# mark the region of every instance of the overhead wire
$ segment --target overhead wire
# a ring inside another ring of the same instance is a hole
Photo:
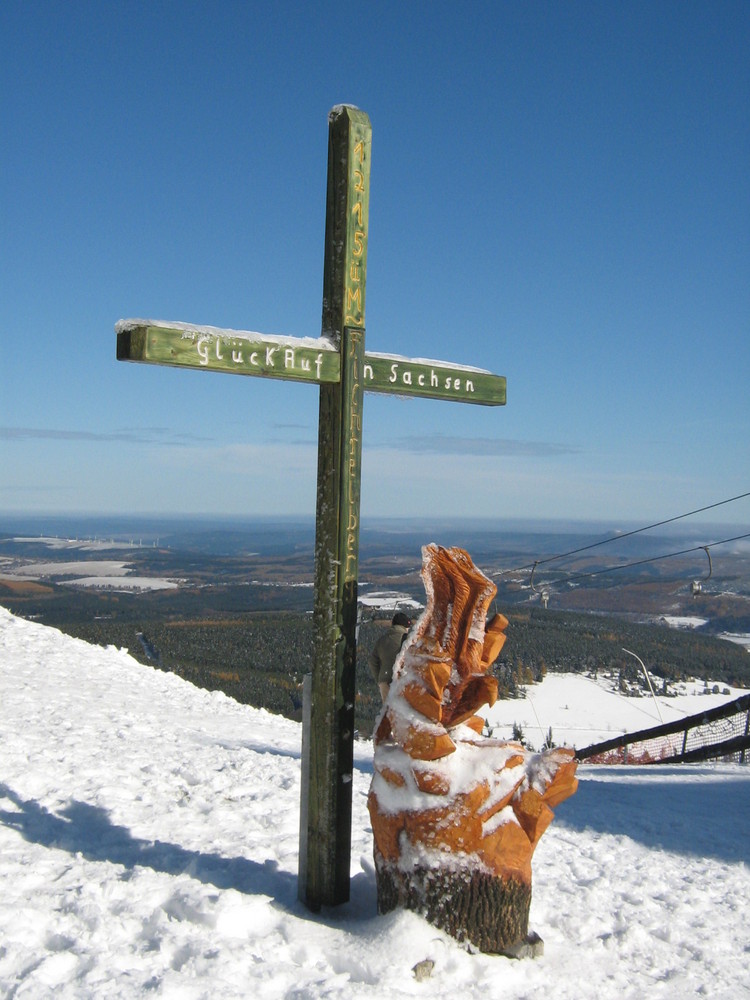
[[[584,573],[571,574],[555,581],[556,584],[570,582],[576,580],[598,576],[659,561],[708,549],[721,545],[750,538],[750,532],[744,534],[712,542],[706,545],[702,545],[643,559],[611,567]]]
[[[528,569],[534,570],[538,566],[566,558],[612,542],[620,541],[640,533],[675,522],[680,520],[745,498],[750,497],[750,490],[748,492],[672,517],[635,529],[617,534],[557,555],[547,557],[515,568],[500,570],[490,574],[494,576],[500,576],[508,573],[519,572]],[[721,541],[712,544],[723,544]]]

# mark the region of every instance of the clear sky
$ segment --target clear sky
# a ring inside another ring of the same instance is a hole
[[[114,324],[122,317],[145,317],[300,336],[320,333],[328,110],[345,101],[368,111],[373,129],[366,315],[368,349],[485,367],[508,378],[508,406],[492,408],[370,395],[366,396],[361,508],[364,516],[559,517],[649,522],[750,491],[750,5],[746,2],[377,2],[6,2],[0,6],[0,80],[2,87],[0,373],[0,512],[314,514],[318,391],[312,386],[116,362]],[[750,499],[720,508],[715,518],[750,524]]]

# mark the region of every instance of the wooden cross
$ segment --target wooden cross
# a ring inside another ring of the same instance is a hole
[[[117,359],[315,383],[320,386],[315,560],[314,659],[303,728],[299,877],[299,896],[311,910],[349,900],[356,647],[357,592],[363,392],[368,391],[500,406],[506,402],[506,379],[482,370],[444,363],[365,352],[365,287],[369,207],[371,127],[368,115],[350,106],[336,106],[329,115],[329,131],[322,330],[318,339],[277,337],[184,324],[125,319],[117,324]]]

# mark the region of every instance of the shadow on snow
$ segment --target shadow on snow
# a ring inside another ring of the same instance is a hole
[[[186,874],[193,878],[221,889],[233,888],[241,892],[266,894],[287,907],[296,904],[297,884],[296,876],[278,869],[275,862],[260,863],[244,858],[229,858],[216,854],[185,849],[178,845],[159,841],[150,841],[134,837],[126,827],[113,824],[104,809],[74,799],[57,814],[50,811],[33,800],[24,800],[6,785],[0,783],[0,798],[9,799],[20,811],[0,810],[0,822],[20,833],[27,841],[81,855],[89,861],[117,863],[128,869],[141,866],[170,875]]]
[[[727,863],[750,862],[750,839],[746,836],[750,825],[750,775],[712,780],[703,772],[691,780],[691,771],[671,769],[662,776],[645,767],[635,769],[611,767],[605,777],[597,779],[596,770],[582,774],[577,793],[556,809],[556,821],[569,828],[625,836],[652,849],[699,857],[709,857]]]
[[[184,874],[203,883],[222,889],[233,889],[246,894],[270,896],[278,906],[303,918],[320,919],[333,925],[352,919],[371,919],[376,913],[376,898],[374,872],[360,872],[352,878],[350,905],[332,910],[324,908],[322,916],[314,917],[297,898],[297,875],[279,869],[274,859],[261,863],[243,857],[226,857],[218,854],[186,849],[178,845],[157,840],[151,841],[134,837],[126,827],[113,824],[106,810],[74,799],[56,814],[33,800],[25,800],[5,784],[0,783],[0,800],[8,799],[17,809],[0,809],[0,823],[18,831],[25,840],[49,848],[63,850],[91,861],[121,865],[129,871],[141,866],[172,876]]]

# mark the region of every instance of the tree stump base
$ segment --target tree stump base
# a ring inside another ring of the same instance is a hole
[[[408,909],[419,913],[430,923],[449,934],[459,942],[466,943],[486,953],[523,957],[530,942],[528,927],[531,887],[514,878],[504,879],[487,872],[462,870],[444,870],[419,866],[407,872],[388,864],[377,866],[378,911],[383,914],[397,908]]]

